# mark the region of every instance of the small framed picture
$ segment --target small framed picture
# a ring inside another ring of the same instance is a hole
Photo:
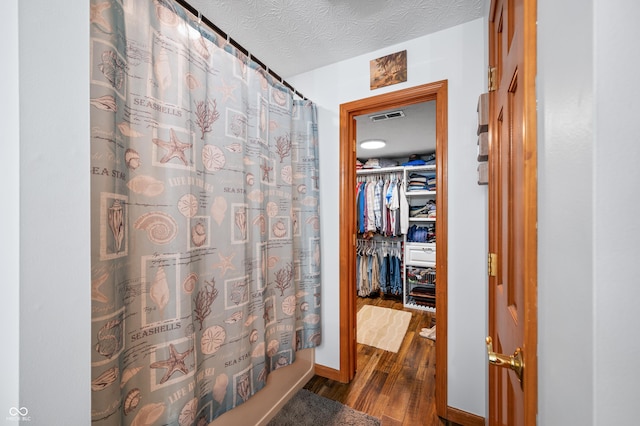
[[[407,50],[402,51],[378,58],[370,61],[370,88],[371,90],[407,81]]]

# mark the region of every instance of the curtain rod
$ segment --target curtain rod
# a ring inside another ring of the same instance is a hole
[[[223,31],[206,17],[184,0],[174,0],[179,4],[196,17],[203,23],[233,46],[247,56],[251,60],[258,64],[263,69],[274,78],[289,89],[295,94],[306,101],[309,100],[280,76],[254,56],[245,48]]]

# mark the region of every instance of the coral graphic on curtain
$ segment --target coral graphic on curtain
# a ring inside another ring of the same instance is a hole
[[[296,350],[317,346],[320,342],[320,235],[316,107],[312,102],[295,99],[287,88],[172,1],[93,0],[91,4],[91,100],[92,304],[92,420],[95,425],[203,425],[243,402],[264,387],[269,372],[293,363]]]

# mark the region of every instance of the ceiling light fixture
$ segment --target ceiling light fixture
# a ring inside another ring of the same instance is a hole
[[[364,149],[380,149],[386,146],[386,142],[382,140],[365,140],[367,141],[363,141],[360,143],[360,147]]]

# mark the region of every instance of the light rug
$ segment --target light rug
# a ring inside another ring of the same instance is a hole
[[[409,312],[393,309],[369,305],[365,305],[357,312],[357,342],[392,352],[398,352],[403,339],[406,333],[412,314]]]
[[[376,426],[380,426],[380,420],[376,418],[355,410],[336,401],[322,397],[312,392],[305,389],[301,389],[291,398],[268,424],[268,426],[336,426],[343,425]]]

